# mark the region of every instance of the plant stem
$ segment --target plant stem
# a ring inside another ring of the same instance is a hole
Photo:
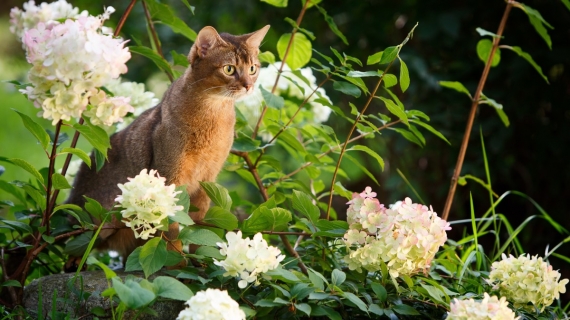
[[[392,65],[395,60],[392,60],[387,67],[380,77],[374,89],[371,93],[361,112],[360,111],[352,126],[347,137],[346,142],[342,146],[342,148],[339,154],[339,158],[336,165],[331,182],[329,201],[327,206],[326,219],[329,220],[330,216],[330,212],[332,205],[332,201],[334,194],[334,188],[335,182],[343,157],[344,153],[346,152],[346,148],[351,137],[355,130],[357,125],[363,114],[364,114],[374,98],[376,93],[380,86],[385,75],[388,71]]]
[[[152,37],[152,41],[154,44],[156,48],[157,53],[163,58],[164,58],[163,52],[162,51],[160,42],[149,11],[145,0],[143,0],[142,3],[144,11],[148,26],[150,30]],[[172,74],[168,72],[166,72],[167,75],[171,83],[175,80]]]
[[[127,18],[132,10],[132,9],[137,1],[138,0],[131,0],[131,1],[125,11],[121,17],[116,29],[115,30],[114,35],[116,38],[119,34]]]
[[[59,120],[56,126],[53,142],[52,150],[49,159],[49,164],[47,181],[46,200],[46,209],[44,212],[42,224],[46,226],[46,234],[49,235],[50,233],[50,221],[52,202],[56,203],[55,202],[55,198],[51,197],[52,182],[52,176],[54,172],[55,162],[57,155],[57,143],[61,128],[62,124],[62,120]]]
[[[469,115],[459,154],[451,181],[449,190],[442,215],[442,219],[448,220],[449,214],[453,200],[459,176],[461,171],[473,125],[480,97],[489,73],[491,65],[502,35],[510,12],[514,2],[509,0],[507,4],[495,37],[493,37],[493,45],[491,51],[487,60],[481,77],[479,83],[472,101],[471,109]]]
[[[291,36],[283,56],[282,62],[277,74],[277,76],[273,87],[271,91],[272,95],[276,89],[287,58],[295,35],[297,31],[296,27],[292,32]],[[267,109],[267,105],[264,105],[261,114],[255,127],[252,135],[252,139],[255,139],[257,135]],[[297,26],[300,26],[309,3],[312,1],[310,0],[306,0],[304,5],[296,21]]]

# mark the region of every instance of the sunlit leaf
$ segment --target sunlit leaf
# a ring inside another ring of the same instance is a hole
[[[493,42],[491,40],[487,39],[482,39],[477,43],[477,47],[476,49],[479,59],[485,63],[486,63],[488,59],[491,52],[493,46]],[[501,59],[501,52],[499,48],[497,48],[493,56],[491,66],[494,67],[498,65]]]
[[[544,74],[542,71],[541,67],[534,61],[531,55],[523,51],[520,47],[516,46],[504,46],[504,48],[509,49],[513,51],[523,58],[533,66],[533,67],[547,83],[549,83],[548,79]]]
[[[288,54],[285,61],[289,67],[293,70],[301,68],[307,64],[310,60],[312,55],[312,45],[309,39],[307,39],[305,35],[301,33],[295,33],[293,40],[289,49]],[[279,56],[282,61],[284,60],[285,53],[289,44],[292,34],[288,33],[282,35],[279,39],[277,43],[277,49]]]

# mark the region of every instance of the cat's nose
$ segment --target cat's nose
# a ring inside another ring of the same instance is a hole
[[[247,92],[248,92],[253,88],[253,84],[251,83],[245,83],[244,86]]]

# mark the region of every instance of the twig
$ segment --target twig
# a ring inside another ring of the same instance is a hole
[[[287,58],[295,35],[297,31],[296,27],[292,32],[291,36],[283,56],[282,62],[277,74],[275,82],[273,87],[270,93],[274,93],[276,89]],[[269,106],[265,105],[264,106],[261,113],[252,135],[252,139],[255,139],[268,107]],[[296,21],[296,26],[300,26],[309,3],[312,1],[310,0],[306,0],[304,5]]]
[[[513,5],[513,1],[507,1],[507,4],[499,26],[496,37],[493,37],[493,45],[491,51],[487,60],[475,94],[473,97],[471,108],[469,115],[458,158],[451,181],[449,192],[445,204],[442,216],[442,219],[446,220],[448,219],[456,188],[459,177],[461,171],[467,148],[474,120],[479,102],[479,99],[482,92],[491,67],[492,62],[503,32],[511,9]]]
[[[47,181],[46,200],[46,209],[43,215],[42,226],[45,225],[46,227],[46,233],[49,237],[50,231],[50,221],[51,211],[49,211],[52,206],[51,203],[56,201],[51,196],[52,182],[52,176],[54,172],[55,162],[57,155],[57,143],[59,136],[62,124],[62,120],[59,120],[56,126],[53,142],[52,150],[49,159],[49,164]]]
[[[150,30],[152,37],[152,41],[154,44],[156,48],[157,53],[163,58],[164,58],[163,52],[162,51],[160,42],[149,11],[145,1],[143,0],[142,3],[144,11],[148,26]],[[171,83],[175,80],[173,76],[170,72],[166,72],[167,75]]]
[[[121,17],[116,29],[115,30],[114,35],[116,38],[119,34],[124,24],[132,9],[137,1],[138,0],[131,0],[131,2],[130,3]]]

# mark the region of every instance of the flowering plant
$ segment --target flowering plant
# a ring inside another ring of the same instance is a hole
[[[450,306],[450,310],[448,314],[447,320],[516,320],[521,318],[516,316],[515,313],[508,307],[508,303],[505,297],[499,298],[495,296],[490,296],[485,291],[483,300],[477,301],[473,299],[463,300],[454,299]]]
[[[362,194],[354,193],[347,212],[347,220],[350,228],[344,237],[347,248],[347,254],[344,258],[350,269],[360,271],[364,268],[369,271],[376,271],[381,270],[381,264],[386,263],[392,277],[397,277],[401,274],[408,275],[422,271],[426,272],[439,248],[447,239],[446,231],[451,229],[448,223],[437,216],[433,209],[420,204],[413,203],[409,197],[387,209],[375,198],[376,194],[368,186]]]
[[[222,291],[218,289],[206,289],[208,290],[198,292],[189,300],[185,303],[189,306],[180,312],[176,320],[245,320],[245,313],[239,308],[239,304],[228,295],[227,291]]]
[[[122,192],[115,200],[123,208],[121,212],[125,225],[133,230],[136,238],[140,238],[146,240],[153,235],[168,216],[174,216],[176,212],[182,210],[183,206],[176,205],[178,198],[174,198],[181,192],[175,190],[176,186],[172,184],[166,187],[165,183],[166,179],[160,176],[156,170],[151,170],[143,169],[138,175],[133,178],[128,178],[129,182],[118,185]]]
[[[560,293],[566,293],[565,285],[570,281],[567,279],[560,280],[561,274],[540,257],[527,255],[521,255],[517,258],[511,255],[507,256],[503,253],[501,261],[497,261],[492,264],[491,271],[489,275],[489,283],[493,286],[493,290],[497,290],[501,295],[508,298],[517,307],[526,307],[528,303],[532,303],[535,307],[539,307],[541,311],[546,307],[551,305],[555,299],[560,299]]]

